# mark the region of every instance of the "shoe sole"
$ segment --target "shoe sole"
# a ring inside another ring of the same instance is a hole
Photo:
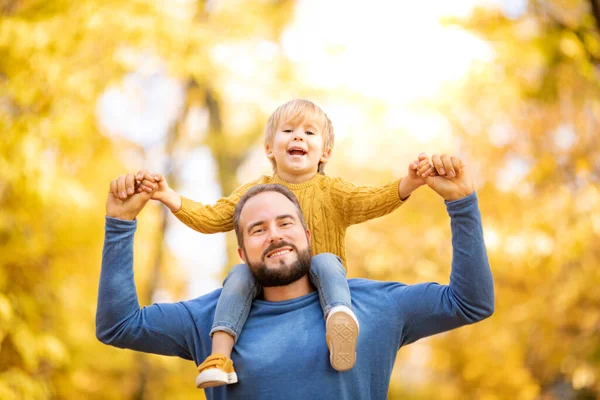
[[[199,373],[196,379],[196,388],[207,388],[226,385],[236,383],[238,382],[237,374],[235,372],[229,373],[219,370],[215,368],[212,368]]]
[[[327,319],[326,326],[327,337],[329,341],[330,358],[330,362],[333,368],[338,371],[345,371],[350,369],[356,364],[356,348],[359,329],[355,321],[350,315],[343,313],[336,313]]]

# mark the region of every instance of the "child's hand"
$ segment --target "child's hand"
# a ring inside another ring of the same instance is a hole
[[[152,174],[145,170],[139,170],[135,176],[136,186],[136,192],[139,193],[143,191],[150,193],[152,193],[152,199],[161,201],[161,197],[170,189],[166,180],[162,175],[158,174]]]
[[[139,170],[135,177],[136,185],[136,192],[139,193],[143,191],[150,193],[152,193],[152,199],[159,201],[166,205],[173,212],[177,212],[181,207],[181,199],[179,194],[170,188],[165,177],[159,174],[152,174],[145,170]]]
[[[408,178],[415,182],[420,186],[424,185],[426,183],[425,180],[428,176],[433,176],[437,175],[437,172],[433,166],[429,157],[425,153],[421,153],[418,157],[418,159],[414,161],[409,165],[408,174]]]
[[[437,175],[436,171],[429,158],[425,153],[421,153],[418,158],[418,159],[410,163],[408,169],[408,175],[400,182],[398,190],[400,199],[404,201],[416,189],[426,184],[425,177]]]

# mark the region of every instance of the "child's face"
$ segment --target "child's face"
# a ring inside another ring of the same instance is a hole
[[[325,149],[324,145],[323,130],[321,124],[312,120],[304,119],[297,122],[293,122],[285,121],[278,126],[272,144],[266,146],[265,150],[268,158],[275,160],[277,167],[277,172],[280,177],[285,180],[294,180],[290,178],[304,177],[308,179],[317,173],[319,162],[327,162],[331,154],[331,149]]]

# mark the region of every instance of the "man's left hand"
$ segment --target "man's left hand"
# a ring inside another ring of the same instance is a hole
[[[473,193],[474,189],[473,182],[469,173],[462,160],[458,157],[445,154],[434,154],[431,158],[434,167],[437,172],[437,176],[429,176],[424,178],[427,185],[447,201],[452,201],[461,199]]]

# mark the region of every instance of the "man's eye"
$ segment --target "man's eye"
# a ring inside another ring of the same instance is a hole
[[[261,228],[261,229],[254,230],[252,233],[252,235],[258,234],[264,232],[264,229]]]

